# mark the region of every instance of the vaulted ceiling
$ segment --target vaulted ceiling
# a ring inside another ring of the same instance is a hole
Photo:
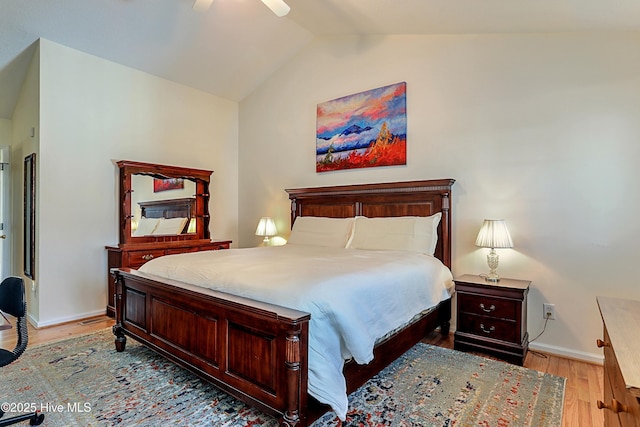
[[[275,71],[317,37],[336,35],[409,34],[514,33],[592,31],[640,31],[640,0],[310,0],[285,0],[292,10],[285,17],[277,17],[259,0],[214,0],[210,8],[202,12],[193,11],[193,0],[0,0],[0,118],[11,118],[25,73],[34,51],[35,42],[41,37],[78,50],[232,100],[241,101]]]

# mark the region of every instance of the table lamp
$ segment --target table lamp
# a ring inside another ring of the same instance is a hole
[[[262,217],[260,220],[256,230],[255,235],[264,237],[263,243],[268,246],[270,237],[277,235],[277,229],[275,223],[272,218],[268,217]]]
[[[488,275],[481,275],[488,282],[498,282],[501,278],[496,272],[499,261],[499,257],[495,250],[497,248],[513,248],[513,243],[504,220],[489,220],[485,219],[477,237],[475,244],[477,246],[491,249],[487,257],[487,261],[490,271]]]

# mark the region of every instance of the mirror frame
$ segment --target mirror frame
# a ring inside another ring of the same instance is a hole
[[[36,237],[35,235],[36,229],[36,155],[37,154],[33,153],[25,157],[24,164],[24,205],[23,209],[24,217],[23,231],[24,235],[23,249],[24,275],[30,279],[35,280],[35,257]]]
[[[119,169],[119,189],[120,211],[119,221],[120,227],[120,245],[130,244],[166,242],[192,240],[210,240],[209,225],[210,221],[209,210],[209,185],[213,171],[198,169],[123,160],[116,162]],[[135,190],[131,189],[132,175],[145,175],[160,179],[179,178],[190,180],[196,182],[195,208],[196,233],[174,235],[150,236],[132,236],[131,229],[132,218],[131,193]]]

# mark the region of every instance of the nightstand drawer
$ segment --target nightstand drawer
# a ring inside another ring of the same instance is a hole
[[[469,313],[503,319],[513,320],[517,320],[517,314],[518,302],[516,301],[478,295],[459,293],[458,298],[459,303],[458,306],[462,312]]]
[[[482,337],[489,338],[516,343],[517,339],[517,331],[515,327],[515,322],[506,320],[498,319],[492,317],[469,314],[466,313],[459,316],[457,328],[460,332],[470,333]]]

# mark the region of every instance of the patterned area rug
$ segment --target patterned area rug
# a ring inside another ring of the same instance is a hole
[[[276,420],[245,405],[130,339],[124,353],[116,353],[110,329],[100,332],[38,347],[32,347],[15,363],[3,368],[0,384],[0,402],[5,412],[28,411],[35,408],[45,413],[45,426],[197,426],[238,427],[277,426]],[[347,421],[342,424],[331,411],[314,423],[312,427],[355,426],[529,426],[544,427],[561,426],[565,379],[512,365],[421,343],[417,345],[349,397],[350,408]]]

